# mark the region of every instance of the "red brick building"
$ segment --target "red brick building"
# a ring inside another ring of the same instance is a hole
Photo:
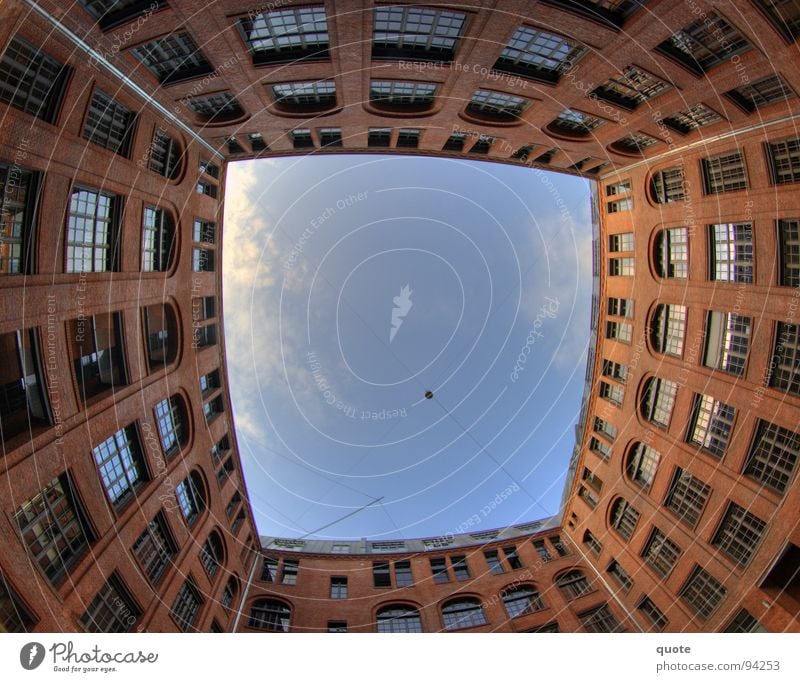
[[[797,631],[800,602],[797,459],[800,452],[800,337],[797,300],[800,283],[800,135],[797,131],[800,13],[797,3],[652,0],[549,0],[420,5],[355,0],[334,4],[219,2],[200,10],[190,0],[81,0],[68,8],[48,0],[13,0],[0,6],[0,175],[3,214],[0,232],[3,516],[0,597],[0,627],[9,630],[453,630]],[[488,160],[582,175],[596,181],[594,343],[579,432],[561,514],[550,520],[484,534],[383,544],[259,539],[252,518],[229,409],[221,300],[222,203],[227,162],[258,155],[388,152]]]

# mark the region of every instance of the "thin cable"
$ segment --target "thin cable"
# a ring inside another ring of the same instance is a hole
[[[323,526],[302,536],[297,539],[303,539],[311,535],[315,534],[352,516],[377,503],[382,501],[385,498],[382,496],[355,510]]]

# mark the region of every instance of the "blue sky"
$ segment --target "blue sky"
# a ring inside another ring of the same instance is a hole
[[[585,370],[591,294],[591,236],[589,182],[577,178],[491,163],[403,156],[333,155],[267,159],[229,164],[224,221],[223,286],[226,341],[233,413],[246,481],[260,534],[292,537],[392,539],[475,532],[556,514],[574,441]]]

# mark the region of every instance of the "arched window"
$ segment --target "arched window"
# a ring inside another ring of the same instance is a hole
[[[154,410],[163,450],[167,457],[175,456],[186,443],[188,430],[188,419],[183,400],[176,394],[167,399],[163,400],[156,404]]]
[[[238,592],[239,582],[236,576],[231,575],[223,590],[220,601],[224,608],[230,608]]]
[[[566,599],[570,600],[579,597],[592,591],[592,587],[583,573],[579,570],[573,570],[556,577],[556,584]]]
[[[421,621],[419,613],[417,609],[410,606],[397,604],[393,604],[382,607],[377,614],[377,629],[379,633],[422,633],[422,628]]]
[[[681,201],[684,197],[684,180],[683,169],[680,167],[674,167],[657,172],[652,177],[650,183],[650,191],[653,201],[660,204]]]
[[[676,227],[658,231],[653,244],[654,252],[653,257],[657,276],[664,278],[677,278],[684,279],[688,277],[688,232],[686,227]]]
[[[149,169],[169,179],[173,180],[177,178],[181,170],[181,158],[182,154],[178,143],[162,129],[158,128],[155,133],[151,145],[150,150]]]
[[[455,630],[484,625],[488,623],[480,603],[476,598],[462,598],[449,601],[443,606],[442,610],[444,625],[446,630]]]
[[[678,388],[677,383],[656,377],[649,377],[646,382],[641,401],[641,413],[644,418],[662,428],[668,428],[671,417]]]
[[[649,488],[652,483],[655,476],[660,459],[660,453],[654,449],[640,442],[636,442],[630,450],[627,457],[626,466],[626,472],[629,478],[634,482],[645,488]]]
[[[201,476],[198,472],[194,471],[176,487],[176,497],[182,513],[188,525],[192,525],[203,511],[206,507],[205,488],[203,484]]]
[[[531,104],[530,100],[518,96],[500,92],[485,90],[477,90],[468,104],[466,110],[471,116],[489,121],[500,122],[515,122]]]
[[[630,539],[638,522],[639,516],[639,512],[623,498],[617,498],[612,504],[610,508],[610,524],[620,535],[626,539]]]
[[[164,272],[169,269],[175,249],[175,233],[174,224],[168,211],[154,206],[145,206],[143,213],[142,242],[142,272]]]
[[[655,309],[651,319],[650,328],[650,340],[655,352],[661,353],[675,357],[682,357],[686,326],[687,310],[685,306],[670,304],[659,304]]]
[[[521,586],[519,587],[506,590],[502,593],[502,598],[507,612],[510,618],[513,618],[535,612],[546,608],[538,592],[532,586]]]
[[[200,559],[210,579],[216,575],[219,568],[225,561],[225,555],[224,544],[218,532],[212,531],[200,551]]]
[[[176,316],[172,306],[160,303],[148,306],[143,309],[148,367],[150,372],[154,372],[173,363],[177,357],[178,343],[178,328]]]
[[[274,632],[289,632],[291,609],[282,602],[269,599],[262,599],[257,601],[252,605],[248,622],[248,627]]]

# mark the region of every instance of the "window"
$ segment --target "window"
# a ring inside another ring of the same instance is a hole
[[[251,14],[239,20],[239,30],[251,53],[254,65],[262,65],[303,60],[319,60],[328,58],[329,34],[324,6],[312,6],[313,7],[294,8]]]
[[[715,224],[709,226],[710,249],[711,255],[710,280],[725,281],[749,283],[753,283],[753,236],[751,223]]]
[[[613,196],[630,192],[631,190],[631,181],[627,179],[617,183],[606,185],[606,196]]]
[[[302,129],[298,128],[290,131],[290,136],[292,140],[293,146],[295,149],[308,148],[314,148],[314,142],[310,129]]]
[[[602,551],[603,545],[595,535],[588,530],[585,530],[583,538],[583,543],[588,547],[590,551],[596,555],[599,555]]]
[[[281,602],[269,599],[260,599],[254,603],[251,609],[248,622],[248,627],[274,632],[289,632],[290,622],[290,610],[288,606]]]
[[[684,186],[684,175],[682,167],[676,167],[657,172],[651,177],[650,184],[650,190],[651,196],[656,203],[661,204],[676,202],[683,200],[685,195]]]
[[[205,418],[207,424],[214,420],[218,415],[224,412],[224,405],[221,395],[203,404],[203,410]]]
[[[120,200],[117,196],[94,189],[86,188],[74,188],[71,197],[67,228],[66,271],[70,273],[77,272],[103,272],[117,269],[117,230],[121,209]]]
[[[642,556],[645,560],[660,576],[665,577],[670,573],[681,553],[680,547],[673,542],[663,533],[658,528],[654,528],[642,552]]]
[[[213,319],[216,315],[216,300],[214,296],[210,296],[206,297],[196,297],[192,299],[192,309],[193,321],[203,321]]]
[[[446,561],[444,558],[431,558],[430,563],[433,576],[434,582],[438,584],[446,583],[450,581],[449,575],[447,570]]]
[[[185,435],[185,426],[186,422],[185,415],[180,399],[174,396],[156,404],[154,409],[163,451],[169,457],[177,453],[182,445]]]
[[[609,276],[634,276],[635,263],[634,258],[627,257],[629,258],[609,258]]]
[[[509,546],[503,548],[506,560],[511,570],[516,570],[524,567],[520,559],[515,546]]]
[[[598,118],[582,112],[570,109],[564,109],[559,115],[548,127],[555,132],[571,135],[584,137],[591,134],[606,122],[602,119]]]
[[[463,133],[454,133],[451,134],[443,147],[443,151],[448,151],[463,152],[466,135]]]
[[[348,581],[347,577],[331,577],[330,584],[330,599],[348,599]]]
[[[278,560],[269,557],[265,557],[263,565],[260,580],[267,582],[276,582],[277,578]]]
[[[347,633],[347,625],[346,621],[328,621],[328,626],[327,631],[330,633]]]
[[[284,559],[281,576],[281,583],[288,585],[296,585],[299,568],[299,560],[292,560]]]
[[[769,385],[785,392],[800,395],[800,330],[797,325],[778,322],[776,324],[774,352],[769,369]]]
[[[219,169],[217,165],[213,164],[209,161],[205,160],[201,160],[198,167],[199,172],[206,174],[216,179],[219,177]]]
[[[143,212],[143,235],[142,272],[164,272],[169,268],[175,246],[175,234],[173,222],[168,212],[154,206],[145,206]]]
[[[404,587],[413,585],[413,578],[410,561],[398,561],[394,563],[396,587]]]
[[[603,605],[578,615],[584,628],[588,632],[611,633],[620,631],[621,627],[619,622],[605,603]]]
[[[601,381],[599,389],[599,396],[615,405],[621,405],[624,398],[624,390],[622,387],[606,383]]]
[[[708,618],[713,612],[717,606],[724,598],[727,592],[726,588],[711,575],[698,565],[678,594],[694,612],[702,618]]]
[[[784,286],[788,286],[796,288],[800,287],[800,219],[793,218],[791,219],[781,219],[777,221],[780,253],[780,262],[779,283]]]
[[[52,584],[57,585],[68,571],[88,550],[90,542],[94,540],[69,473],[64,473],[54,479],[43,489],[19,507],[14,516],[14,521],[34,561]]]
[[[731,313],[709,311],[707,319],[706,330],[706,341],[704,361],[705,366],[724,371],[739,376],[743,376],[748,352],[751,329],[751,318]]]
[[[169,531],[163,512],[159,512],[148,525],[132,546],[132,552],[137,558],[148,580],[154,585],[158,583],[167,570],[178,550]]]
[[[390,566],[389,562],[373,562],[373,579],[374,587],[378,588],[391,587],[391,579]]]
[[[87,632],[98,633],[115,633],[130,632],[142,613],[141,609],[135,602],[117,574],[115,572],[96,595],[80,619],[81,623]]]
[[[729,439],[736,410],[731,406],[721,402],[707,395],[696,395],[690,429],[689,441],[698,445],[717,457],[721,457],[724,453]]]
[[[342,141],[341,128],[320,128],[318,131],[321,147],[342,147],[343,145]]]
[[[477,599],[469,598],[448,601],[442,608],[442,613],[445,629],[449,631],[485,625],[488,623],[480,603]]]
[[[229,477],[233,475],[235,469],[233,459],[232,457],[229,457],[218,470],[216,476],[218,485],[221,487]]]
[[[11,586],[2,572],[0,572],[0,625],[6,633],[12,632],[15,633],[30,632],[36,623],[36,620],[22,602],[20,598]]]
[[[471,577],[468,565],[465,556],[451,556],[450,559],[455,578],[459,581],[469,580]]]
[[[794,92],[779,75],[771,75],[729,91],[724,94],[750,114],[762,107],[770,104],[782,102],[794,97]]]
[[[122,349],[122,327],[120,313],[103,313],[84,319],[71,320],[68,324],[69,332],[68,343],[77,381],[80,399],[85,402],[90,398],[105,393],[107,390],[125,385],[127,381],[126,369]]]
[[[411,110],[421,110],[430,107],[433,103],[438,88],[437,84],[414,81],[384,81],[372,80],[370,87],[370,100],[373,104],[395,108],[401,108]]]
[[[700,103],[664,118],[662,122],[674,130],[682,134],[687,134],[696,129],[717,123],[723,120],[721,116],[704,104]]]
[[[230,448],[229,440],[226,434],[219,442],[212,445],[210,450],[213,464],[218,464],[222,458],[228,451]]]
[[[225,561],[225,553],[223,544],[219,534],[213,530],[200,550],[200,560],[209,578],[213,578],[219,568]]]
[[[194,248],[193,251],[193,272],[214,272],[215,268],[215,254],[213,250],[208,249]]]
[[[531,102],[524,98],[508,94],[485,90],[479,90],[474,93],[467,107],[468,112],[481,116],[501,120],[513,120],[519,117]]]
[[[613,576],[616,581],[624,591],[628,591],[633,584],[633,580],[629,574],[616,560],[612,560],[607,569],[607,572]]]
[[[214,222],[195,218],[193,225],[193,242],[202,242],[210,244],[215,244],[216,225]]]
[[[524,632],[537,633],[559,633],[559,626],[557,622],[552,622],[544,625],[527,630]]]
[[[746,509],[734,503],[730,503],[719,528],[715,534],[712,544],[720,548],[737,563],[743,566],[749,562],[765,531],[767,524]]]
[[[692,529],[696,526],[711,491],[710,486],[677,466],[668,490],[664,505],[678,516],[679,520]]]
[[[753,442],[750,449],[745,467],[744,473],[757,481],[779,493],[783,493],[792,477],[800,449],[800,434],[763,420],[758,420]]]
[[[531,614],[544,609],[545,605],[538,591],[528,586],[521,586],[521,587],[509,589],[505,591],[501,594],[509,618],[514,618],[525,615]]]
[[[621,73],[593,91],[594,95],[624,108],[632,110],[644,102],[669,89],[671,86],[667,83],[634,66],[628,66]]]
[[[633,198],[626,198],[613,201],[607,203],[607,212],[610,214],[621,212],[626,212],[632,210],[633,202]]]
[[[467,21],[466,15],[460,12],[413,6],[408,7],[392,6],[381,6],[374,9],[374,22],[372,55],[373,59],[420,59],[428,61],[450,61],[454,56],[460,39],[463,34]]]
[[[201,121],[206,123],[219,122],[238,118],[244,115],[242,107],[229,91],[200,97],[187,99],[182,101]]]
[[[144,309],[143,313],[147,346],[147,356],[149,371],[153,372],[163,368],[172,363],[177,357],[177,321],[172,307],[161,304],[155,304]]]
[[[368,147],[390,147],[390,142],[392,130],[391,128],[370,128],[368,134]]]
[[[626,464],[626,473],[630,480],[644,488],[648,488],[652,485],[660,460],[661,456],[659,452],[644,443],[638,442],[630,449]]]
[[[578,495],[592,510],[596,507],[598,503],[598,499],[596,495],[590,490],[584,486],[580,486],[578,490]]]
[[[174,33],[132,49],[132,54],[148,68],[155,76],[161,85],[167,85],[183,80],[205,76],[213,71],[212,67],[189,33],[185,31]]]
[[[331,547],[331,553],[336,554],[350,554],[351,548],[349,544],[338,543],[334,543]]]
[[[668,428],[671,417],[677,391],[677,383],[655,377],[651,377],[647,381],[643,396],[641,409],[644,418],[662,428]]]
[[[474,154],[488,154],[494,142],[494,138],[486,135],[480,135],[476,142],[472,146],[469,150],[469,153]]]
[[[149,3],[138,0],[78,0],[82,6],[86,9],[99,24],[100,28],[104,31],[133,19],[147,11],[152,11],[166,5],[166,0],[153,0]]]
[[[639,132],[633,132],[614,142],[613,146],[620,152],[632,154],[639,154],[648,148],[658,143],[658,139],[646,134]]]
[[[134,113],[102,91],[97,89],[93,93],[83,133],[84,138],[124,157],[128,156],[132,139],[135,117]]]
[[[581,480],[584,482],[598,493],[602,491],[603,481],[595,474],[590,470],[588,468],[584,468],[582,473]]]
[[[571,600],[593,591],[593,589],[586,577],[581,571],[576,570],[572,570],[557,577],[555,582],[565,599]]]
[[[136,426],[132,425],[118,431],[93,449],[93,453],[100,477],[109,500],[118,508],[130,498],[138,483],[147,479],[147,473],[143,459]]]
[[[487,564],[492,574],[502,574],[504,570],[499,554],[498,550],[491,550],[489,551],[484,551],[484,555]]]
[[[330,108],[336,105],[336,89],[334,81],[311,81],[309,82],[301,82],[277,84],[272,86],[272,91],[275,102],[283,108],[297,110],[321,110]]]
[[[682,356],[686,325],[686,307],[679,305],[660,304],[655,308],[650,327],[651,344],[656,352],[677,357]]]
[[[604,358],[602,368],[602,375],[611,378],[620,383],[625,383],[628,375],[628,367],[624,365]],[[630,332],[622,332],[623,340],[630,341]],[[631,326],[620,322],[617,329],[622,328]],[[608,333],[609,338],[615,338],[612,334]],[[607,323],[610,324],[618,324],[616,323]]]
[[[209,325],[193,327],[193,336],[192,347],[197,348],[203,348],[217,344],[216,343],[216,326],[214,323]]]
[[[611,453],[611,448],[606,444],[602,441],[596,438],[592,437],[589,443],[589,449],[599,455],[602,459],[606,460],[610,459]]]
[[[658,45],[657,50],[672,57],[697,74],[703,74],[713,67],[727,61],[733,56],[748,51],[751,47],[738,30],[715,12],[711,12],[674,34],[667,40]]]
[[[155,132],[149,151],[149,169],[169,179],[175,180],[180,173],[182,153],[176,141],[162,129],[158,128]]]
[[[731,192],[747,188],[747,176],[743,156],[739,151],[735,151],[701,160],[705,194],[711,194]]]
[[[607,315],[629,318],[633,318],[633,300],[611,297],[609,297],[607,304]]]
[[[200,392],[205,395],[213,392],[221,386],[219,370],[218,369],[200,377],[199,382]]]
[[[792,0],[756,0],[756,3],[763,12],[767,15],[774,25],[777,30],[782,34],[785,40],[791,42],[800,35],[800,7]]]
[[[40,174],[20,168],[16,163],[10,166],[0,165],[0,275],[33,273],[34,267],[36,215],[39,201]]]
[[[732,633],[745,633],[768,632],[764,626],[745,609],[741,609],[734,619],[726,626],[723,632]]]
[[[595,432],[612,441],[616,439],[617,433],[617,427],[606,420],[602,419],[599,417],[595,417],[593,426]]]
[[[203,195],[208,196],[212,198],[216,198],[217,194],[217,187],[213,184],[207,182],[203,180],[198,180],[196,187],[196,192]]]
[[[572,40],[526,26],[520,26],[516,30],[493,67],[494,70],[544,81],[548,83],[557,83],[561,74],[571,69],[586,53],[586,48]]]
[[[688,277],[688,232],[686,227],[680,227],[660,230],[654,241],[654,256],[655,266],[658,276],[665,278],[679,278],[684,279]]]
[[[622,498],[618,498],[612,505],[610,511],[610,525],[625,539],[630,540],[637,525],[640,514],[632,505]]]
[[[231,497],[231,498],[226,506],[225,514],[229,519],[234,513],[237,509],[241,501],[241,495],[237,490]]]
[[[416,129],[401,129],[398,133],[396,144],[396,148],[417,148],[419,145],[420,131]]]
[[[416,609],[405,605],[388,605],[379,609],[376,616],[377,624],[377,631],[380,633],[422,633],[422,628],[421,621],[419,613]]]
[[[229,609],[231,606],[238,591],[238,582],[235,576],[231,576],[225,586],[221,595],[220,602],[225,609]]]
[[[197,472],[193,472],[177,486],[175,492],[179,507],[186,522],[190,526],[194,523],[205,508],[205,503],[204,490],[200,476]]]
[[[668,620],[662,612],[649,597],[643,596],[637,605],[637,609],[647,618],[653,627],[654,630],[663,631],[668,623]]]
[[[0,102],[9,104],[48,123],[55,123],[66,83],[70,70],[43,51],[14,35],[10,41],[0,61]]]
[[[796,610],[798,601],[800,601],[800,563],[800,548],[791,542],[787,542],[759,586],[766,593],[771,601],[776,602],[787,611]]]
[[[634,235],[631,231],[627,233],[623,233],[611,235],[609,237],[609,252],[632,252],[634,249]]]
[[[532,540],[533,544],[541,561],[548,562],[552,560],[553,558],[548,549],[544,541],[545,540]]]

